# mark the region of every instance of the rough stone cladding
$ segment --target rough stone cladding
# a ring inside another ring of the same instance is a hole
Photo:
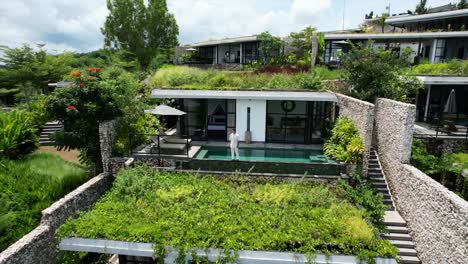
[[[55,233],[58,227],[66,221],[70,216],[74,216],[76,212],[86,210],[106,191],[111,187],[112,178],[105,174],[100,174],[82,185],[46,209],[42,211],[42,216],[40,225],[35,229],[9,247],[4,251],[0,253],[0,264],[36,263],[40,264],[45,263],[54,263],[58,252],[57,242],[55,238]]]
[[[342,94],[336,93],[338,99],[339,111],[339,116],[343,116],[347,117],[352,120],[353,120],[359,131],[360,136],[363,140],[365,150],[363,158],[363,171],[366,176],[367,172],[367,168],[370,152],[372,145],[373,136],[374,118],[375,107],[373,104],[360,100],[347,96]]]
[[[376,104],[374,144],[378,151],[381,163],[398,211],[407,222],[411,234],[415,243],[419,256],[423,263],[465,263],[468,258],[467,244],[468,224],[468,203],[425,174],[408,164],[410,160],[413,131],[416,109],[414,105],[406,104],[386,99],[377,99]]]
[[[116,129],[115,129],[117,121],[115,120],[111,120],[113,121],[108,121],[100,123],[99,126],[100,146],[103,166],[103,170],[104,172],[108,172],[110,168],[109,168],[108,164],[109,164],[108,160],[112,157],[113,148],[116,135]]]

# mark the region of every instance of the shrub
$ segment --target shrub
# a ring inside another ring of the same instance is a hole
[[[345,117],[340,117],[337,122],[335,126],[332,130],[331,137],[324,145],[325,154],[329,156],[334,158],[339,161],[355,164],[361,162],[364,149],[363,143],[357,129],[352,120]]]
[[[8,246],[35,228],[39,223],[41,215],[41,211],[60,198],[84,182],[89,178],[89,173],[79,166],[66,162],[56,155],[43,153],[36,153],[27,156],[24,160],[0,160],[0,251],[4,250]]]
[[[0,112],[0,158],[18,159],[35,150],[38,146],[38,136],[36,135],[37,129],[36,129],[31,115],[22,110],[17,110],[9,112]]]
[[[424,63],[416,66],[411,69],[411,73],[417,75],[449,75],[468,76],[468,62],[466,61],[453,60],[446,63]]]
[[[87,69],[88,74],[77,72],[72,73],[73,82],[71,82],[69,87],[65,87],[55,92],[47,99],[46,104],[48,112],[64,125],[64,131],[58,132],[53,136],[59,149],[79,149],[81,162],[93,167],[99,172],[102,168],[102,159],[100,150],[99,131],[99,123],[108,120],[112,120],[122,115],[121,103],[129,104],[126,98],[121,98],[119,93],[115,93],[115,86],[100,81],[99,70],[92,69]]]
[[[407,58],[401,56],[397,53],[390,51],[378,49],[374,49],[373,45],[369,45],[365,47],[360,43],[359,45],[353,46],[350,52],[342,55],[341,61],[345,70],[345,78],[353,87],[351,94],[353,97],[374,103],[375,99],[379,97],[402,101],[407,101],[410,95],[414,94],[417,90],[422,88],[422,84],[413,76],[406,76],[405,69],[409,66]]]

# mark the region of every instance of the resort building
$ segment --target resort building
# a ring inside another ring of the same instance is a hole
[[[379,48],[390,49],[401,53],[406,48],[410,48],[413,52],[413,58],[415,63],[425,60],[435,63],[448,61],[454,59],[468,59],[468,31],[465,29],[468,24],[468,9],[462,9],[419,15],[412,15],[408,14],[392,16],[386,19],[382,32],[382,26],[378,24],[378,18],[366,19],[363,24],[367,31],[361,30],[357,30],[353,32],[346,31],[342,32],[331,32],[325,33],[326,47],[326,51],[324,55],[324,63],[330,66],[333,66],[339,63],[338,53],[347,51],[350,47],[350,43],[362,43],[365,45],[370,42],[373,42],[375,48]]]
[[[184,47],[180,47],[177,52],[178,54],[177,63],[204,65],[211,66],[215,65],[224,66],[233,66],[233,67],[251,63],[265,58],[265,54],[262,53],[260,49],[261,45],[261,41],[256,34],[250,36],[246,36],[231,38],[227,38],[215,40],[209,40],[196,43]],[[182,54],[189,52],[193,52],[197,51],[197,56],[189,61],[184,61],[181,57]]]
[[[195,90],[154,89],[151,97],[161,99],[176,99],[180,110],[186,113],[179,121],[179,132],[195,140],[216,141],[226,141],[231,130],[236,127],[242,141],[244,141],[246,132],[250,131],[252,142],[273,143],[308,144],[324,142],[322,134],[327,125],[331,121],[334,104],[338,101],[334,93],[324,92],[249,91]]]

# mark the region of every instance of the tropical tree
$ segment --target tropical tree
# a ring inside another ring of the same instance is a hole
[[[375,49],[372,43],[365,47],[361,44],[353,45],[350,52],[342,55],[341,61],[345,70],[345,78],[352,86],[351,96],[368,101],[373,103],[377,97],[387,98],[402,101],[409,101],[411,95],[421,88],[420,82],[414,77],[406,74],[406,70],[410,64],[409,59],[409,52],[402,52],[402,54],[388,50]]]
[[[149,0],[146,5],[144,0],[107,0],[107,7],[109,12],[104,25],[101,30],[105,37],[105,46],[125,50],[134,54],[143,70],[147,70],[153,59],[162,56],[167,57],[174,52],[174,48],[178,45],[178,36],[179,30],[174,15],[169,12],[165,0]]]
[[[427,0],[420,0],[420,3],[416,6],[415,13],[419,15],[422,14],[426,14],[428,11],[428,9],[426,5],[427,5]]]
[[[317,29],[311,26],[309,26],[299,32],[294,32],[290,33],[290,37],[292,40],[291,45],[294,49],[294,53],[299,60],[306,60],[308,63],[311,59],[312,39],[313,34],[316,33]],[[318,40],[318,44],[317,59],[322,59],[325,48],[325,41],[323,33],[318,33],[317,36]]]
[[[468,8],[468,2],[466,0],[462,0],[457,4],[457,8],[460,9],[464,9]]]
[[[263,54],[266,60],[268,61],[280,55],[281,51],[284,46],[284,42],[280,37],[274,36],[267,31],[258,35],[257,37],[261,42],[260,50]]]
[[[48,54],[43,45],[38,45],[38,50],[34,50],[31,46],[25,44],[17,48],[11,48],[4,46],[0,46],[0,50],[3,54],[3,57],[0,57],[0,63],[4,63],[0,70],[0,96],[9,104],[16,102],[15,98],[28,102],[30,102],[33,96],[40,93],[48,89],[48,83],[61,80],[64,74],[71,71],[71,65],[74,59],[72,53],[65,52],[59,55]]]
[[[386,22],[387,18],[391,15],[388,13],[384,13],[380,16],[379,16],[377,21],[381,28],[381,32],[384,33],[385,29]]]

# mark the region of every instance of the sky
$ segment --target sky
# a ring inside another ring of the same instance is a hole
[[[188,44],[209,39],[250,35],[268,31],[275,35],[286,36],[291,32],[296,32],[307,26],[312,25],[322,31],[336,30],[343,28],[343,8],[344,10],[344,28],[356,28],[362,21],[365,14],[373,10],[376,15],[384,12],[386,6],[390,5],[390,13],[399,13],[414,9],[419,0],[374,0],[370,1],[358,0],[167,0],[169,11],[175,15],[180,30],[179,39],[180,44]],[[106,0],[0,0],[0,45],[16,47],[26,43],[33,44],[46,43],[48,51],[55,53],[65,51],[85,52],[98,49],[103,46],[103,37],[100,31],[107,15]],[[433,7],[458,1],[428,0],[428,5]]]

